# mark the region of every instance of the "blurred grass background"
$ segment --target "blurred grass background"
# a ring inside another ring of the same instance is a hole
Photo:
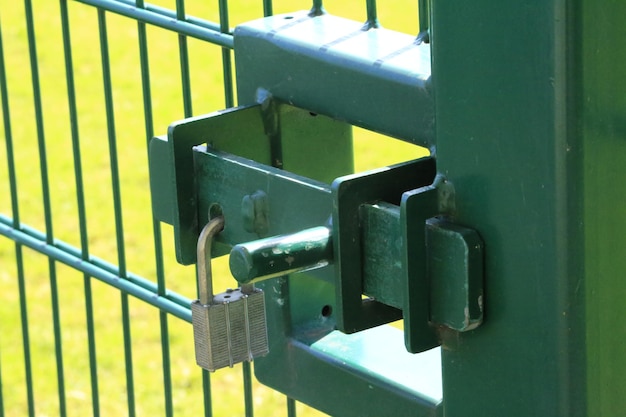
[[[116,128],[120,169],[127,265],[129,270],[154,281],[156,276],[151,215],[143,105],[136,21],[107,13]],[[74,67],[91,253],[116,265],[117,260],[106,121],[96,9],[79,3],[69,2]],[[58,2],[35,0],[33,6],[48,158],[55,237],[80,248],[80,244],[61,26]],[[45,231],[37,140],[24,5],[12,0],[0,0],[0,11],[15,152],[21,222]],[[48,263],[44,256],[24,248],[36,413],[37,417],[59,415]],[[92,415],[92,407],[82,273],[57,263],[68,413],[72,416]],[[0,237],[0,365],[2,380],[2,402],[7,416],[28,415],[14,242]],[[127,415],[124,357],[119,292],[93,279],[100,405],[101,415]],[[131,312],[137,415],[164,415],[161,349],[158,311],[140,301],[131,298]],[[177,34],[148,26],[148,40],[155,133],[165,133],[170,122],[184,118],[182,99]],[[201,373],[194,360],[191,326],[175,318],[169,318],[175,416],[201,415],[203,407]],[[224,108],[221,48],[189,38],[193,113],[197,115]],[[355,128],[355,158],[357,171],[411,159],[423,154],[421,149]],[[213,408],[216,416],[243,415],[241,366],[212,375]],[[172,228],[162,225],[167,287],[192,299],[195,294],[194,267],[182,267],[174,261]],[[417,34],[417,2],[413,0],[386,0],[378,3],[379,18],[384,27],[412,34]],[[254,383],[255,415],[262,416],[286,415],[285,396]],[[263,16],[261,0],[233,0],[229,4],[231,26]],[[324,3],[327,12],[365,22],[366,13],[364,0],[329,0]],[[0,213],[12,217],[4,132],[0,137]],[[219,22],[218,0],[186,2],[186,14]],[[275,0],[275,14],[310,8],[308,1]],[[216,267],[217,287],[233,286],[223,262]],[[322,414],[298,403],[298,416],[314,416]],[[154,3],[174,10],[176,2],[161,0]]]

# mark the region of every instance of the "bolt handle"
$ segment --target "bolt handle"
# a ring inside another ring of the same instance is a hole
[[[333,253],[331,231],[328,227],[321,226],[308,229],[289,235],[281,235],[236,245],[231,251],[229,259],[229,265],[232,274],[240,284],[247,284],[292,273],[315,269],[328,265],[333,262]]]

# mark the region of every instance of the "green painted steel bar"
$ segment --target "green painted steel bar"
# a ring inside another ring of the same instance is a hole
[[[186,37],[180,32],[178,37],[179,45],[179,55],[183,101],[183,111],[185,117],[191,117],[193,113],[191,95],[191,91],[187,43]],[[202,370],[203,389],[205,401],[205,416],[212,416],[211,385],[211,377],[207,370]],[[184,20],[186,17],[184,0],[176,0],[176,16],[177,20]]]
[[[273,4],[272,0],[263,0],[263,9],[264,15],[265,17],[273,15]]]
[[[179,47],[179,54],[181,77],[183,101],[184,117],[187,118],[193,116],[191,92],[191,87],[189,63],[189,57],[187,43],[187,39],[185,35],[179,33],[178,37]],[[186,17],[184,0],[176,0],[176,16],[178,20],[184,20]]]
[[[123,328],[124,349],[126,380],[126,386],[129,417],[134,417],[136,413],[135,391],[132,349],[132,337],[130,323],[130,311],[129,298],[127,293],[121,293],[121,308]]]
[[[85,305],[86,315],[87,337],[90,370],[91,392],[92,404],[92,409],[94,417],[100,416],[100,406],[99,383],[97,359],[97,352],[95,332],[95,322],[93,302],[92,277],[85,273],[83,278],[84,282]]]
[[[191,323],[190,300],[185,305],[182,305],[145,288],[115,273],[109,271],[92,262],[82,260],[81,257],[63,250],[56,246],[48,244],[43,240],[21,230],[13,227],[11,218],[0,215],[0,234],[34,250],[66,265],[89,275],[105,283],[114,287],[185,321]]]
[[[367,19],[366,23],[364,27],[365,30],[374,29],[380,27],[380,25],[377,14],[377,7],[376,0],[366,0],[367,15]]]
[[[68,101],[68,107],[70,118],[70,124],[75,175],[76,192],[81,248],[81,259],[89,261],[89,246],[82,166],[82,162],[78,124],[78,117],[73,69],[69,17],[68,13],[67,0],[60,0],[60,7],[66,74]],[[99,417],[100,413],[99,385],[97,361],[97,352],[95,334],[95,321],[93,309],[93,297],[91,285],[91,277],[87,274],[83,274],[87,335],[91,387],[92,409],[94,417]]]
[[[13,227],[18,228],[20,224],[20,216],[17,181],[16,169],[13,145],[13,138],[9,99],[8,87],[6,79],[6,68],[5,64],[1,20],[0,21],[0,97],[2,105],[3,126],[4,128],[7,159],[7,170],[8,170],[12,212],[13,218],[12,223]]]
[[[140,60],[142,88],[146,138],[148,142],[153,137],[153,119],[149,64],[148,55],[148,46],[146,30],[146,23],[137,21]],[[169,325],[167,312],[160,310],[159,315],[163,371],[165,414],[168,417],[174,416],[173,403],[172,384],[170,350],[169,345]],[[167,292],[163,259],[162,237],[161,234],[160,223],[153,217],[152,221],[153,231],[157,280],[157,290],[160,297],[166,296]],[[136,5],[139,8],[145,8],[145,3],[141,0],[137,0]]]
[[[246,361],[242,363],[242,374],[244,394],[244,399],[245,417],[254,417],[254,403],[253,399],[252,378],[251,363]]]
[[[325,10],[323,6],[323,0],[313,0],[312,7],[309,13],[309,15],[313,16],[317,16],[321,15],[325,13]]]
[[[57,377],[59,404],[59,415],[63,417],[67,415],[67,407],[65,389],[64,362],[63,358],[60,313],[60,306],[58,292],[58,282],[55,261],[49,257],[48,263],[50,274],[50,283],[51,301],[52,313],[53,329],[55,344],[55,354],[57,369]]]
[[[222,52],[223,81],[225,101],[225,107],[229,108],[234,106],[234,92],[232,69],[232,56],[229,48],[223,47]],[[220,31],[223,33],[228,33],[230,29],[229,26],[228,0],[219,0]]]
[[[31,0],[25,0],[24,2],[31,71],[35,117],[40,164],[43,203],[46,234],[46,243],[52,243],[54,239],[53,233],[52,212],[50,192],[50,184],[48,174],[47,154],[43,120],[43,112],[36,43],[33,13]],[[56,365],[59,406],[59,413],[61,417],[66,416],[67,412],[65,388],[65,383],[59,303],[56,265],[53,259],[49,257],[48,262],[51,302]]]
[[[418,23],[419,27],[418,31],[418,42],[429,42],[430,15],[430,0],[418,0]]]
[[[166,29],[228,48],[233,48],[233,36],[220,33],[218,24],[193,17],[188,17],[183,20],[176,19],[177,15],[169,10],[154,6],[149,5],[145,8],[137,8],[132,1],[114,0],[75,0],[82,3],[131,18]]]
[[[531,0],[502,3],[496,9],[490,0],[434,1],[432,4],[433,90],[436,95],[438,169],[455,185],[457,222],[478,229],[485,243],[485,324],[477,331],[444,336],[442,354],[446,415],[526,417],[530,415],[579,417],[623,415],[626,405],[626,357],[623,343],[626,336],[626,258],[623,251],[626,244],[625,129],[626,99],[625,1],[569,0]],[[471,26],[471,36],[480,42],[468,42],[467,22],[482,22]]]
[[[296,402],[294,399],[287,397],[287,417],[296,417]]]
[[[13,227],[19,227],[20,221],[20,216],[18,196],[17,180],[13,147],[13,140],[9,102],[8,89],[6,78],[6,68],[4,58],[4,51],[1,24],[0,20],[0,90],[5,137],[7,160],[7,165],[9,177],[10,194],[13,219],[10,223]],[[20,300],[20,312],[25,375],[28,417],[34,417],[35,413],[34,402],[34,396],[30,342],[28,314],[23,258],[22,245],[15,241],[15,250],[17,273],[18,288]]]
[[[0,222],[8,226],[13,225],[14,229],[26,234],[28,236],[41,242],[45,242],[46,238],[45,234],[25,224],[15,225],[15,220],[0,214]],[[125,280],[129,283],[153,294],[158,294],[158,287],[154,282],[130,272],[127,272]],[[94,270],[102,270],[105,275],[121,277],[119,267],[94,256],[90,256],[87,262],[93,266]],[[73,246],[61,241],[55,239],[53,246],[66,254],[71,258],[82,259],[81,251]],[[182,307],[188,308],[192,300],[169,290],[163,298]],[[91,273],[78,267],[78,269],[91,275]],[[100,279],[101,274],[98,274],[93,276]]]
[[[28,413],[29,417],[35,417],[35,406],[34,383],[32,371],[32,362],[30,338],[29,327],[29,318],[28,313],[26,284],[24,266],[22,244],[16,242],[15,247],[18,285],[18,289],[20,300],[20,313],[23,349],[24,353],[24,364],[27,399]],[[16,198],[17,194],[12,197]]]
[[[102,66],[107,127],[112,188],[119,270],[120,276],[126,279],[126,264],[124,234],[119,171],[118,163],[114,111],[110,67],[106,15],[104,10],[98,8],[98,20]],[[121,303],[126,379],[126,387],[129,417],[134,417],[136,413],[132,349],[132,337],[130,325],[130,314],[128,294],[120,293]]]
[[[202,377],[203,393],[204,417],[212,417],[213,413],[212,412],[212,404],[211,383],[211,379],[209,371],[202,369]]]
[[[47,243],[52,243],[54,238],[53,231],[52,215],[48,171],[46,144],[43,120],[43,109],[41,99],[41,92],[35,34],[33,13],[31,0],[24,0],[30,63],[31,77],[33,93],[33,101],[35,112],[35,121],[40,162],[42,193],[46,238]]]

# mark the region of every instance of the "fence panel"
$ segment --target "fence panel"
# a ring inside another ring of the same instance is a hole
[[[254,382],[249,363],[212,375],[198,370],[193,359],[189,304],[196,292],[194,272],[175,263],[171,228],[151,218],[146,143],[173,121],[235,105],[232,25],[263,16],[312,7],[307,3],[261,1],[173,2],[146,3],[142,0],[93,0],[15,3],[3,0],[0,4],[0,90],[2,97],[4,144],[0,150],[0,196],[0,233],[9,239],[0,239],[0,329],[0,415],[213,415],[275,415],[278,409],[290,416],[321,414]],[[361,1],[327,3],[326,7],[375,27],[387,15],[391,26],[417,34],[417,4],[408,0],[402,4],[383,6]],[[357,164],[360,169],[406,158],[406,151],[417,152],[403,145],[390,146],[381,156],[378,139],[365,132],[357,143]],[[217,267],[220,285],[230,283],[223,260]]]

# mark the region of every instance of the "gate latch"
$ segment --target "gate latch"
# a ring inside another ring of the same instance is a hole
[[[453,197],[453,187],[436,173],[436,160],[429,157],[351,175],[352,166],[337,149],[349,149],[350,125],[281,103],[240,107],[178,122],[170,127],[168,137],[156,137],[151,143],[151,176],[155,213],[163,213],[161,220],[174,225],[178,261],[184,264],[195,263],[198,225],[208,223],[210,211],[220,211],[228,220],[229,226],[215,238],[213,256],[229,254],[232,273],[240,284],[248,284],[301,271],[334,287],[334,299],[323,304],[332,306],[334,324],[340,331],[352,333],[404,318],[405,344],[409,352],[420,352],[438,345],[437,326],[442,325],[460,332],[476,328],[482,322],[482,243],[476,231],[453,223],[448,215]],[[281,137],[283,169],[271,166],[271,135],[267,135],[266,122],[269,116],[279,120],[277,135]],[[315,144],[303,159],[290,141]],[[163,160],[170,164],[170,177],[163,169]],[[231,153],[238,151],[262,161]]]

